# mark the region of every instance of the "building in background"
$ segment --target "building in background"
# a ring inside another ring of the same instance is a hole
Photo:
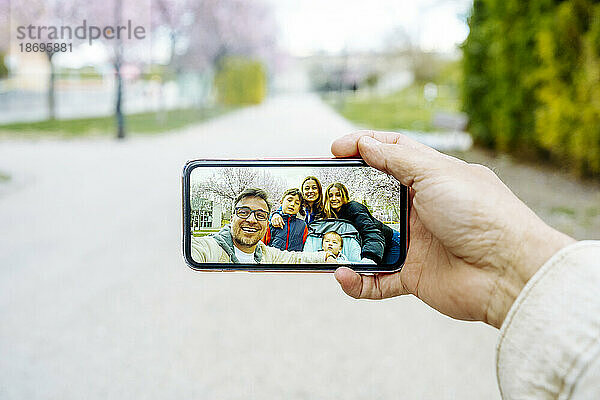
[[[208,199],[199,199],[199,209],[191,209],[191,219],[192,231],[199,231],[216,230],[220,229],[222,225],[223,211],[222,205]]]

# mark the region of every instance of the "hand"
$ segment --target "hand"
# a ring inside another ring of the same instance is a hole
[[[278,228],[283,228],[285,225],[285,223],[281,215],[277,213],[274,213],[271,218],[271,220],[270,222],[273,227]]]
[[[334,275],[347,294],[356,298],[381,299],[411,293],[447,316],[465,320],[479,320],[499,328],[513,302],[527,281],[553,254],[574,240],[546,225],[502,183],[492,171],[480,165],[470,164],[446,155],[397,133],[359,131],[336,140],[332,145],[332,153],[339,157],[360,156],[371,166],[392,175],[403,184],[411,187],[410,246],[406,261],[401,271],[393,274],[360,275],[348,268],[339,268]]]
[[[325,259],[326,263],[338,263],[337,257],[331,252],[330,251],[326,251],[326,257]]]

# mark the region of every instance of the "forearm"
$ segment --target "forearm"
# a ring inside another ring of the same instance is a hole
[[[326,262],[327,253],[323,251],[315,252],[287,251],[288,250],[281,250],[269,248],[270,254],[269,259],[273,261],[270,262],[277,264],[321,264]]]
[[[299,255],[299,261],[300,263],[304,263],[321,264],[326,262],[327,257],[327,253],[324,251],[320,251],[318,252],[297,252]]]

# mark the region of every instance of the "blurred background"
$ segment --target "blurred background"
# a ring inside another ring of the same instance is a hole
[[[328,156],[332,139],[360,128],[402,132],[451,155],[490,166],[510,188],[549,224],[578,239],[600,239],[600,5],[593,1],[439,0],[362,2],[353,0],[147,0],[88,2],[80,0],[0,0],[0,316],[0,398],[333,398],[500,398],[494,375],[495,329],[478,324],[450,320],[411,298],[359,303],[342,295],[330,275],[197,274],[188,270],[180,256],[180,170],[186,160],[195,158]],[[91,26],[109,29],[95,39]],[[125,27],[122,39],[113,37],[117,26]]]

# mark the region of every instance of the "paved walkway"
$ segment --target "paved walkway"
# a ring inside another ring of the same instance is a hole
[[[482,324],[453,321],[409,297],[378,302],[358,301],[345,297],[330,274],[196,273],[185,266],[180,253],[180,173],[186,158],[328,155],[331,139],[353,128],[313,96],[274,98],[262,106],[245,109],[178,133],[153,138],[139,137],[120,143],[110,140],[0,142],[0,169],[14,178],[0,192],[0,399],[8,399],[341,399],[499,399],[495,376],[494,355],[497,331]]]

